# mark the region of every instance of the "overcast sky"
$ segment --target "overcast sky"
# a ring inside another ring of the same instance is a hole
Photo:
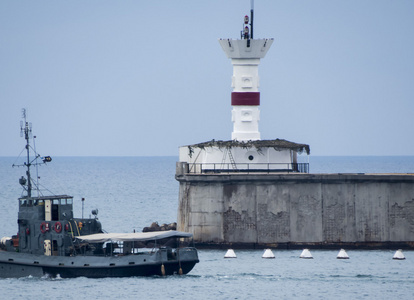
[[[64,156],[162,156],[178,155],[178,146],[212,140],[230,140],[232,130],[230,101],[232,66],[217,42],[218,38],[239,38],[244,15],[250,12],[250,0],[226,0],[192,1],[188,0],[118,1],[0,1],[0,156],[17,156],[25,144],[20,135],[21,108],[27,108],[29,121],[33,123],[37,149],[41,155]],[[262,139],[282,139],[311,145],[311,155],[414,155],[414,0],[350,0],[344,1],[322,0],[255,0],[255,38],[274,38],[275,42],[259,66],[261,101],[261,119],[259,125]]]

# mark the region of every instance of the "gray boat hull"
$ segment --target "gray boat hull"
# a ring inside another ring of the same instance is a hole
[[[157,276],[179,274],[186,274],[192,270],[195,264],[199,262],[196,249],[192,248],[183,248],[179,250],[179,259],[175,258],[174,259],[168,258],[167,251],[164,249],[132,255],[104,256],[49,256],[28,254],[0,251],[0,278],[15,278],[31,276],[37,277],[48,276],[54,277],[59,276],[62,278],[85,277],[92,278],[115,277],[150,276]]]

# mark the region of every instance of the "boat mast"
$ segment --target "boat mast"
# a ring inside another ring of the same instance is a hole
[[[32,186],[31,182],[30,165],[31,167],[30,158],[30,139],[32,132],[32,128],[31,123],[29,124],[26,119],[26,109],[23,108],[22,111],[24,122],[24,123],[25,124],[21,124],[21,134],[25,133],[24,134],[24,137],[26,141],[27,162],[25,164],[27,168],[27,169],[26,173],[28,182],[27,189],[27,195],[29,199],[31,196]]]
[[[45,164],[52,161],[52,159],[50,156],[40,157],[40,156],[33,147],[32,150],[34,153],[34,157],[31,161],[30,155],[30,151],[31,147],[30,144],[30,140],[32,137],[32,124],[27,121],[26,109],[22,108],[22,115],[23,119],[20,123],[21,130],[20,135],[25,138],[26,142],[26,147],[25,145],[27,155],[26,160],[23,165],[17,165],[13,164],[12,167],[18,167],[22,166],[27,167],[26,175],[27,177],[26,179],[23,175],[19,180],[19,182],[26,191],[27,189],[27,197],[30,198],[32,197],[32,192],[33,186],[31,178],[30,167],[33,166],[37,166],[41,164]],[[39,192],[38,184],[35,183],[36,188]],[[40,158],[43,161],[41,162],[36,161]],[[27,188],[25,187],[27,183]],[[36,136],[33,137],[36,138]]]

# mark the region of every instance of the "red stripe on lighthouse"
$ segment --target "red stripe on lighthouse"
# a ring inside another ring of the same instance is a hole
[[[231,97],[231,105],[234,106],[243,106],[241,105],[250,106],[259,106],[260,104],[260,92],[232,92]]]

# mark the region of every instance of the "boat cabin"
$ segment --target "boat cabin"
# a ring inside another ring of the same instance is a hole
[[[18,243],[9,244],[9,247],[15,247],[17,251],[24,253],[41,254],[52,256],[64,256],[73,255],[77,248],[73,241],[74,236],[87,235],[97,233],[102,233],[102,227],[97,218],[81,219],[73,217],[73,197],[66,195],[55,195],[53,196],[23,197],[18,199],[19,203],[18,224],[19,228],[17,237]]]

